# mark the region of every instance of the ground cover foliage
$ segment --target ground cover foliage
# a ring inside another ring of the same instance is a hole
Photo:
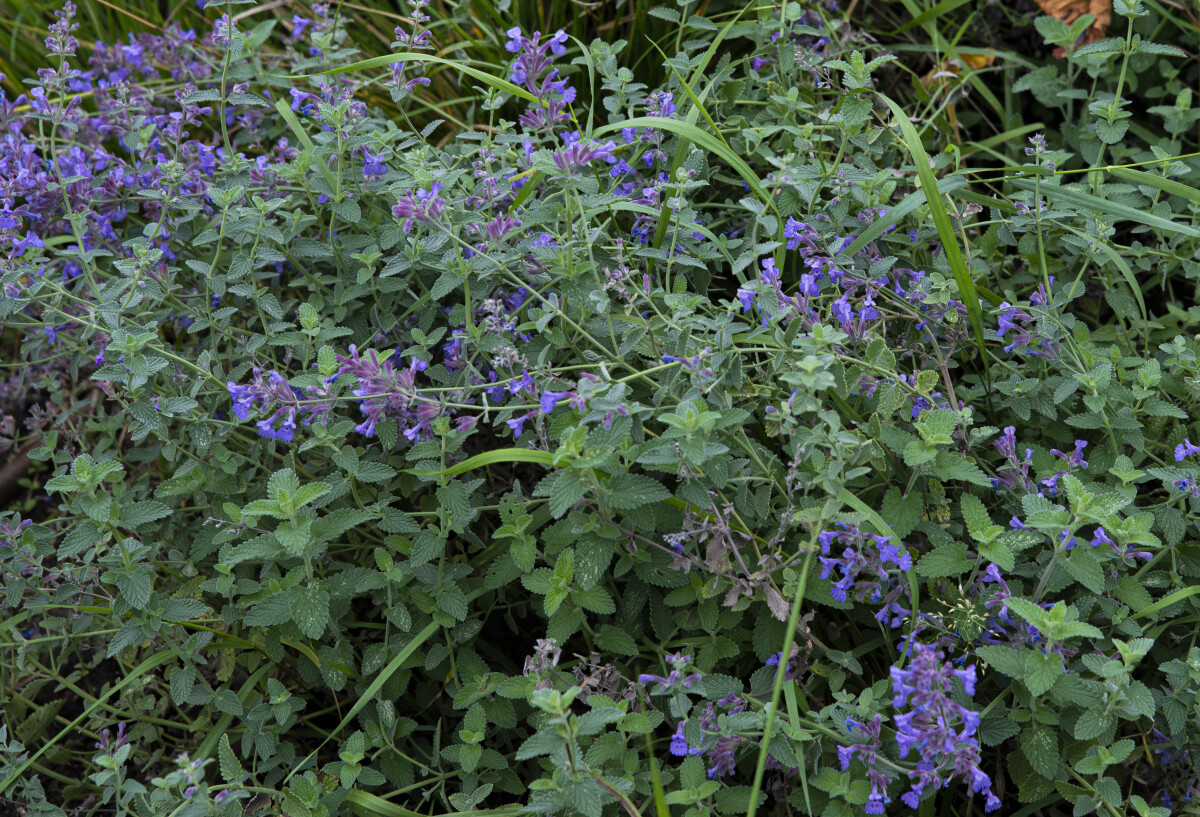
[[[1195,11],[1158,0],[1114,1],[1107,32],[1024,5],[972,3],[683,3],[662,5],[254,5],[22,7],[6,17],[9,74],[0,108],[0,326],[4,343],[0,549],[4,622],[0,668],[0,811],[42,815],[632,814],[1190,814],[1200,769],[1198,467],[1200,178]]]

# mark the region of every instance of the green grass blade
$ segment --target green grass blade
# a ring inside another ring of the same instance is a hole
[[[283,783],[307,766],[308,762],[336,735],[340,734],[375,697],[386,682],[416,650],[437,633],[442,627],[436,622],[431,622],[415,635],[412,640],[401,649],[384,668],[379,675],[368,687],[339,723],[319,745],[300,762],[293,766]],[[466,595],[466,600],[469,604],[486,590],[482,588]]]
[[[299,120],[286,101],[281,99],[276,102],[274,107],[284,119],[301,143],[305,151],[309,153],[316,168],[328,184],[330,191],[336,191],[338,186],[335,177],[325,161],[315,155],[316,147]]]
[[[839,255],[853,256],[869,243],[873,242],[908,215],[918,209],[926,201],[925,190],[919,189],[904,198],[897,206],[888,209],[887,213],[876,220],[850,244],[840,251]],[[937,187],[940,193],[949,193],[965,186],[967,182],[960,176],[950,176],[939,181]]]
[[[414,469],[406,469],[405,473],[421,476],[459,475],[478,468],[497,463],[511,463],[522,462],[549,465],[553,464],[554,456],[552,452],[529,449],[511,448],[489,451],[473,456],[464,461],[444,470],[438,471],[429,471]]]
[[[177,656],[174,651],[163,651],[156,653],[133,669],[124,678],[98,697],[95,701],[51,739],[34,752],[4,780],[0,781],[0,794],[2,794],[19,779],[24,772],[42,755],[71,733],[108,699],[124,689],[138,679]]]
[[[967,141],[963,147],[970,148],[992,148],[998,145],[1012,144],[1021,139],[1027,134],[1047,129],[1045,124],[1040,121],[1013,128],[978,141]],[[964,151],[964,155],[969,155],[970,151]]]
[[[1194,237],[1200,237],[1200,230],[1185,224],[1181,224],[1129,206],[1112,202],[1084,193],[1053,185],[1041,184],[1040,193],[1048,198],[1069,206],[1079,209],[1100,212],[1118,220],[1134,221],[1158,229]],[[1022,179],[1015,179],[1010,182],[1019,189],[1034,192],[1039,189],[1034,182]]]
[[[958,240],[940,195],[927,198],[933,220],[949,264],[968,314],[980,355],[980,365],[986,369],[986,345],[979,296],[958,244]],[[930,161],[914,126],[901,107],[887,96],[879,96],[888,105],[900,127],[909,151],[912,156],[923,190],[938,189],[937,181],[930,167]]]
[[[459,61],[450,60],[429,54],[410,52],[402,52],[394,54],[375,57],[311,75],[299,75],[291,78],[304,78],[372,69],[394,64],[398,62],[424,62],[433,64],[444,65],[502,91],[531,102],[537,102],[536,98],[527,90],[507,80],[493,75]]]
[[[510,214],[515,213],[518,208],[532,196],[537,187],[545,177],[545,173],[541,171],[533,171],[526,182],[518,193],[509,209]],[[516,175],[509,180],[515,180]]]
[[[220,738],[226,731],[232,723],[234,716],[225,712],[214,726],[210,729],[194,755],[195,758],[204,759],[211,757],[216,748]],[[266,664],[261,667],[244,682],[237,696],[239,701],[244,705],[249,701],[250,696],[257,685],[272,669],[272,664]]]
[[[1103,241],[1096,241],[1095,247],[1107,255],[1110,260],[1115,264],[1133,293],[1138,305],[1143,320],[1148,320],[1148,315],[1142,291],[1135,274],[1127,263],[1113,248]]]
[[[747,163],[722,141],[691,123],[664,117],[636,117],[602,126],[594,133],[597,139],[625,128],[648,127],[670,132],[686,138],[725,161],[739,176],[749,184],[752,190],[762,201],[767,202],[771,200],[760,179]]]
[[[797,586],[785,632],[785,637],[781,656],[773,685],[768,717],[764,721],[763,734],[751,789],[746,817],[754,817],[756,811],[775,721],[775,713],[777,713],[799,619],[799,611],[802,605],[816,548],[810,546],[799,571]]]
[[[1174,592],[1154,603],[1131,615],[1130,619],[1136,619],[1154,613],[1178,603],[1192,596],[1200,594],[1200,584],[1187,587]]]
[[[941,2],[923,12],[895,30],[893,34],[900,34],[913,27],[922,26],[931,21],[954,10],[971,0],[943,0]]]
[[[1200,190],[1162,176],[1128,168],[1118,167],[1110,167],[1106,170],[1113,175],[1131,182],[1156,188],[1172,195],[1178,195],[1200,204]]]

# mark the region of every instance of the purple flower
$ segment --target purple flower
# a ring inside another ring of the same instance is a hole
[[[772,63],[772,60],[766,59],[756,56],[751,59],[751,67],[753,71],[758,72],[765,66]]]
[[[44,248],[45,244],[41,238],[30,231],[26,231],[26,236],[22,239],[15,239],[12,246],[13,252],[13,257],[21,257],[29,248]]]
[[[852,596],[856,599],[882,603],[876,618],[882,622],[889,622],[893,628],[901,626],[909,611],[898,603],[908,593],[907,581],[900,581],[901,574],[912,568],[911,556],[900,543],[892,544],[892,537],[866,534],[858,528],[838,523],[840,530],[819,532],[818,539],[822,549],[820,579],[829,580],[836,569],[843,575],[830,588],[831,597],[840,602],[846,602]],[[835,544],[842,546],[841,556],[828,555]],[[889,566],[899,568],[899,572]]]
[[[1068,469],[1072,470],[1075,468],[1088,468],[1088,463],[1082,457],[1083,448],[1088,445],[1087,441],[1080,440],[1076,440],[1073,453],[1069,455],[1056,449],[1051,449],[1051,454],[1065,460],[1068,464]]]
[[[364,164],[363,173],[364,177],[369,179],[373,177],[381,176],[387,173],[388,168],[383,162],[385,154],[381,152],[379,155],[370,153],[364,146],[363,151]]]
[[[304,115],[310,115],[315,108],[315,103],[322,101],[316,95],[293,88],[288,92],[292,98],[290,106],[291,110],[300,112]]]
[[[1200,452],[1200,446],[1195,446],[1190,443],[1189,439],[1185,438],[1182,443],[1178,444],[1175,449],[1175,461],[1181,462],[1188,457],[1192,456]]]
[[[1172,485],[1181,491],[1187,491],[1191,493],[1194,498],[1200,499],[1200,485],[1192,477],[1184,477],[1174,481]]]
[[[293,15],[292,21],[293,29],[291,35],[291,40],[299,40],[303,35],[306,28],[313,23],[313,20],[296,15]]]
[[[1013,321],[1013,318],[1022,314],[1019,309],[1014,308],[1007,302],[1003,302],[1000,306],[1004,311],[999,315],[998,322],[998,327],[996,334],[996,338],[1003,338],[1009,329],[1015,330],[1019,328]]]
[[[1058,486],[1058,479],[1068,473],[1061,470],[1051,476],[1042,480],[1041,484],[1045,487],[1050,490],[1053,496],[1057,496]]]
[[[511,53],[516,53],[520,51],[522,47],[522,33],[520,27],[514,27],[505,32],[510,39],[505,44],[505,49]]]
[[[949,697],[953,678],[961,681],[968,696],[974,696],[976,680],[975,667],[959,670],[943,660],[943,654],[930,646],[915,644],[910,666],[906,669],[896,665],[891,668],[895,710],[907,709],[894,717],[900,758],[904,758],[915,750],[919,757],[914,771],[908,773],[913,786],[902,798],[910,807],[916,807],[924,790],[939,790],[956,776],[967,782],[970,793],[986,793],[986,809],[990,811],[1000,804],[991,789],[991,779],[980,769],[981,755],[976,733],[980,723],[979,713],[962,706]]]
[[[692,747],[687,741],[684,735],[684,725],[682,721],[677,724],[677,728],[670,743],[670,750],[671,754],[679,757],[690,755],[699,754],[702,750],[697,747]]]
[[[594,141],[589,144],[578,142],[573,143],[567,147],[552,154],[552,158],[556,166],[565,173],[573,172],[582,168],[599,159],[611,164],[615,164],[617,160],[611,152],[617,148],[615,142],[609,140],[606,144],[602,145]]]
[[[514,432],[514,439],[519,439],[523,431],[523,426],[525,422],[535,416],[532,412],[512,418],[506,421],[507,426]]]
[[[757,293],[753,290],[739,288],[737,291],[737,297],[741,303],[744,313],[748,312],[752,309],[754,300]]]
[[[410,231],[414,222],[430,222],[437,221],[445,210],[446,200],[439,195],[444,186],[439,182],[433,182],[428,190],[408,191],[404,195],[392,209],[393,216],[402,222],[402,227],[405,232]]]
[[[542,414],[550,414],[560,400],[573,396],[573,393],[568,391],[557,392],[551,391],[546,391],[542,393],[539,401]]]

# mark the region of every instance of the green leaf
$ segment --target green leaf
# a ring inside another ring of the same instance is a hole
[[[361,482],[372,483],[381,483],[387,481],[396,475],[397,471],[389,465],[384,463],[367,461],[368,462],[360,462],[354,475],[355,479]]]
[[[1028,651],[1026,655],[1024,680],[1030,692],[1035,696],[1043,695],[1051,689],[1057,681],[1064,676],[1062,657],[1056,652]]]
[[[922,556],[916,566],[916,570],[919,575],[925,578],[951,577],[961,575],[971,570],[973,563],[966,558],[966,547],[963,543],[953,542],[938,547]]]
[[[123,598],[135,609],[143,609],[149,600],[152,588],[152,581],[150,573],[138,567],[133,567],[111,571],[106,574],[106,578],[111,578]]]
[[[640,653],[636,641],[626,631],[611,624],[605,624],[600,629],[597,640],[600,646],[607,650],[626,656],[635,656]]]
[[[903,496],[899,488],[892,486],[885,494],[880,510],[880,515],[884,518],[890,520],[892,532],[900,539],[906,537],[913,531],[920,520],[923,509],[923,499],[920,491],[913,491],[908,497]]]
[[[311,539],[312,519],[307,517],[301,517],[294,523],[287,521],[280,523],[274,532],[275,537],[288,554],[294,556],[301,556]]]
[[[566,548],[559,556],[556,561],[554,569],[554,581],[564,586],[568,584],[572,581],[574,573],[574,551],[570,548]]]
[[[1107,733],[1112,729],[1116,719],[1100,707],[1092,707],[1083,710],[1076,722],[1073,733],[1075,738],[1081,740],[1093,740]]]
[[[1073,578],[1094,593],[1101,594],[1104,590],[1104,572],[1099,562],[1090,550],[1077,546],[1063,563],[1067,570]]]
[[[1005,603],[1009,610],[1017,615],[1043,632],[1048,629],[1048,619],[1047,612],[1034,602],[1018,597],[1010,597]]]
[[[952,435],[957,427],[959,421],[957,412],[950,409],[935,409],[921,412],[916,428],[921,437],[931,444],[949,444],[953,442]]]
[[[300,483],[298,477],[291,468],[275,471],[269,479],[267,489],[267,495],[269,499],[279,501],[285,495],[289,498],[293,497],[300,489]]]
[[[293,499],[295,507],[299,508],[304,506],[327,494],[331,490],[330,486],[323,482],[317,481],[302,485],[295,493]]]
[[[594,586],[586,590],[579,590],[572,593],[571,598],[574,603],[585,609],[598,614],[613,614],[616,610],[616,606],[613,600],[606,590],[599,586]]]
[[[291,601],[287,592],[281,592],[268,597],[255,604],[245,615],[243,622],[247,627],[264,627],[281,625],[293,620]]]
[[[170,516],[172,512],[169,506],[157,501],[139,501],[122,506],[120,512],[121,524],[126,527],[135,528],[153,521]]]
[[[982,501],[972,494],[964,493],[960,498],[960,510],[972,538],[978,543],[992,541],[1001,529],[994,525]],[[989,535],[995,529],[995,534]]]
[[[218,747],[219,763],[223,781],[229,783],[240,784],[243,772],[240,762],[231,747],[228,734],[222,734]]]
[[[955,452],[945,450],[937,452],[936,459],[933,469],[936,476],[943,481],[962,481],[983,487],[991,487],[991,481],[983,471],[972,461]]]
[[[292,616],[302,632],[311,639],[317,639],[322,635],[329,620],[329,594],[319,586],[302,587],[298,586],[290,590]]]
[[[1013,570],[1015,566],[1015,557],[1011,550],[1003,544],[999,542],[995,542],[985,545],[979,545],[978,549],[980,556],[996,564],[1003,570],[1007,572]]]
[[[648,476],[628,473],[615,475],[607,481],[606,487],[609,492],[606,500],[611,507],[622,510],[628,510],[663,501],[671,497],[671,493],[658,481]]]
[[[1043,726],[1030,727],[1021,733],[1020,741],[1023,753],[1031,768],[1040,775],[1048,779],[1052,779],[1056,776],[1061,764],[1058,749],[1057,737],[1053,731]]]
[[[471,508],[466,487],[460,481],[453,481],[439,487],[435,493],[441,506],[449,511],[456,519],[469,517],[471,513]]]
[[[579,474],[572,470],[563,470],[552,474],[542,480],[536,487],[534,491],[534,496],[549,496],[549,510],[553,517],[560,518],[586,494],[586,488]]]
[[[977,656],[1006,677],[1023,679],[1025,674],[1025,665],[1027,653],[1004,646],[985,646],[976,648],[975,652]]]

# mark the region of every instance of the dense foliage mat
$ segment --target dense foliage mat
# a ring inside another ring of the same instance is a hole
[[[110,3],[9,14],[12,93],[0,98],[0,337],[6,350],[0,428],[10,463],[1,471],[0,812],[36,815],[477,815],[938,814],[1192,814],[1200,763],[1200,445],[1200,310],[1197,22],[1177,3],[1114,0],[1106,35],[1089,15],[1060,20],[1027,7],[965,2],[626,5],[522,4],[541,30],[512,25],[504,6],[415,3],[401,12],[361,5],[148,7],[126,38],[101,42]],[[50,19],[42,55],[25,59]]]

